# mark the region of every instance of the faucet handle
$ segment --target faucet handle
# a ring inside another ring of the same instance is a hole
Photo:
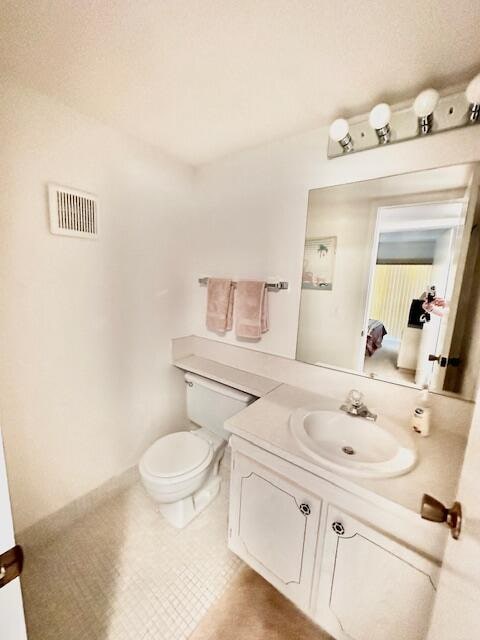
[[[347,401],[353,406],[358,407],[362,405],[363,403],[363,394],[359,391],[355,389],[351,389],[353,390],[350,390],[347,397]]]

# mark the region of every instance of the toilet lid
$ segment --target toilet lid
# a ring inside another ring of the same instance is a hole
[[[190,432],[176,432],[162,437],[155,442],[145,453],[142,460],[142,465],[145,470],[152,475],[167,478],[185,474],[190,472],[203,464],[211,457],[212,453],[211,448],[208,442]]]

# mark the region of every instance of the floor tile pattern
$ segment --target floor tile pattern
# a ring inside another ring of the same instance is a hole
[[[47,544],[26,550],[26,564],[22,581],[29,636],[29,640],[180,640],[188,638],[207,610],[221,595],[240,567],[241,561],[227,549],[228,465],[222,464],[223,481],[220,496],[184,530],[176,530],[164,520],[138,481],[101,504]]]

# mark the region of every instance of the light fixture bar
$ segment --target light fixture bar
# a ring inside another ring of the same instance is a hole
[[[432,135],[453,129],[469,126],[476,126],[476,123],[480,123],[480,104],[474,103],[468,99],[464,90],[439,97],[433,113],[422,117],[418,116],[412,104],[406,107],[398,108],[392,107],[390,119],[388,124],[389,132],[385,132],[382,127],[376,129],[369,120],[368,116],[361,118],[353,118],[347,121],[351,145],[348,155],[362,151],[418,138],[426,134]],[[340,143],[330,138],[328,142],[327,154],[329,158],[341,157],[346,154]]]

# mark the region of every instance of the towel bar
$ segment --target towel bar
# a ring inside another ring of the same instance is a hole
[[[268,283],[266,285],[267,289],[276,291],[280,290],[284,290],[288,289],[289,283],[285,281],[278,281],[280,282]],[[208,277],[203,277],[198,279],[199,284],[202,285],[207,285],[208,283]],[[237,282],[233,282],[233,286],[235,287]]]

